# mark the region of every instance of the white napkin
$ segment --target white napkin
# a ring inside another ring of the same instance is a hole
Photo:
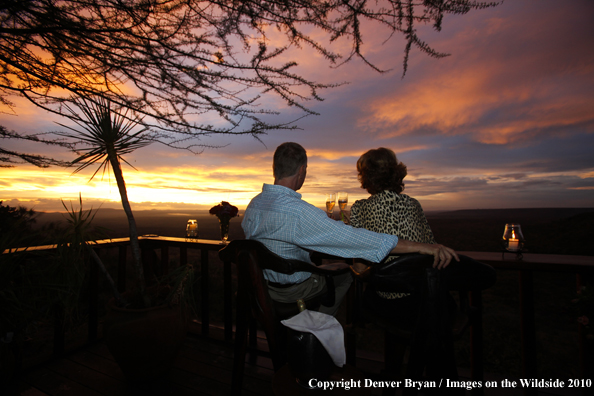
[[[346,361],[346,355],[344,343],[344,335],[343,328],[334,316],[314,311],[304,310],[297,315],[285,320],[281,321],[282,324],[294,330],[311,333],[315,335],[330,355],[336,366],[343,367]]]

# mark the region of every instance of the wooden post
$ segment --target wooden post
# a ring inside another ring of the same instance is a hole
[[[201,296],[201,315],[202,335],[209,335],[209,251],[206,249],[201,249],[201,289],[202,287]]]
[[[187,247],[180,247],[180,265],[182,266],[186,266],[188,263],[188,258]]]
[[[88,340],[90,342],[97,340],[98,334],[98,328],[99,324],[98,313],[99,275],[99,266],[95,261],[87,258],[89,262],[89,301]]]
[[[64,308],[58,303],[54,303],[54,324],[53,353],[54,357],[60,356],[64,353],[65,347],[65,340],[63,323],[64,319]]]
[[[127,250],[127,246],[119,246],[118,251],[119,249],[118,266],[118,270],[117,287],[119,292],[124,292],[126,289],[126,272]]]
[[[163,275],[167,275],[169,272],[169,246],[167,245],[163,245],[161,249],[161,270]]]
[[[586,332],[583,324],[578,323],[579,358],[580,360],[581,378],[585,379],[594,378],[594,362],[593,349],[589,344],[588,340],[586,340]],[[582,274],[578,273],[576,275],[576,292],[579,293],[584,285]],[[582,390],[583,396],[591,394],[592,389],[585,386]],[[588,281],[592,283],[592,278],[588,276]]]
[[[473,381],[479,381],[483,382],[484,378],[484,372],[483,335],[483,327],[482,316],[483,312],[482,299],[482,290],[470,291],[470,305],[478,309],[477,317],[472,325],[470,329],[471,366],[471,377]],[[472,396],[480,396],[484,394],[484,387],[474,387],[472,391]]]
[[[520,302],[521,324],[522,352],[522,372],[525,379],[537,378],[536,353],[536,342],[535,319],[534,305],[533,282],[533,274],[532,270],[520,270]],[[524,390],[525,395],[537,395],[537,389],[529,387]]]
[[[223,274],[224,280],[224,337],[226,341],[232,341],[232,281],[231,266],[231,262],[225,260],[224,265],[224,270]]]
[[[358,302],[356,301],[358,290],[363,285],[358,284],[359,280],[355,278],[346,296],[347,303],[346,322],[345,334],[346,340],[346,360],[348,365],[356,366],[356,338],[357,340],[356,329],[357,323],[354,322],[358,317],[358,312],[356,312]]]

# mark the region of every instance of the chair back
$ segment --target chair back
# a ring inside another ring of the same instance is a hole
[[[232,380],[232,395],[240,395],[246,354],[248,327],[248,322],[255,320],[261,324],[266,336],[274,368],[276,372],[287,362],[286,353],[287,329],[280,321],[299,313],[299,309],[296,303],[282,303],[272,300],[269,291],[268,284],[264,277],[263,270],[267,269],[286,274],[292,274],[299,271],[329,275],[326,279],[326,293],[322,292],[319,296],[305,301],[306,309],[317,310],[322,302],[326,305],[333,305],[334,291],[330,276],[342,271],[319,268],[313,264],[296,260],[285,259],[267,249],[265,245],[255,240],[233,240],[226,247],[219,251],[219,256],[223,261],[235,263],[237,268],[238,284],[236,315],[236,327],[234,361]]]
[[[286,319],[299,313],[299,309],[296,303],[283,303],[272,300],[268,291],[267,283],[263,276],[262,270],[266,269],[285,274],[292,274],[296,272],[306,272],[320,274],[326,276],[326,292],[316,297],[305,301],[306,308],[310,310],[318,310],[321,304],[328,306],[334,305],[334,287],[332,276],[341,271],[320,268],[310,263],[297,260],[286,259],[272,252],[261,242],[254,240],[234,240],[218,253],[222,260],[233,262],[238,266],[238,287],[245,292],[253,312],[253,316],[259,321],[268,316],[274,320],[281,320]]]
[[[236,263],[238,279],[238,306],[245,304],[245,308],[251,312],[251,316],[261,324],[266,335],[270,351],[274,355],[278,349],[277,333],[278,334],[279,319],[276,314],[274,307],[274,303],[270,296],[266,282],[263,275],[263,268],[274,269],[276,263],[281,268],[283,259],[269,251],[264,245],[257,241],[243,240],[237,240],[230,243],[225,249],[235,250],[235,260],[231,260]]]
[[[275,369],[279,370],[286,361],[286,329],[279,321],[300,313],[297,304],[282,303],[272,300],[268,290],[268,286],[263,274],[263,269],[267,269],[282,273],[289,274],[299,271],[314,272],[318,268],[309,263],[285,259],[268,250],[262,243],[254,240],[234,240],[219,252],[220,258],[224,261],[232,262],[236,264],[238,279],[237,308],[237,328],[236,337],[243,338],[247,335],[247,324],[252,318],[260,323],[265,333]],[[308,309],[314,310],[318,309],[323,296],[305,302]],[[239,351],[235,354],[245,356],[245,351]],[[242,338],[237,345],[244,343]]]
[[[402,292],[411,292],[422,293],[426,286],[426,277],[427,271],[431,269],[434,261],[433,256],[414,253],[401,255],[397,259],[385,264],[376,265],[371,267],[371,272],[366,281],[380,287],[395,288]]]
[[[453,349],[453,341],[462,335],[469,326],[477,324],[480,328],[480,310],[469,305],[468,291],[461,288],[451,288],[457,284],[443,275],[444,271],[433,268],[433,256],[414,254],[401,256],[388,264],[372,267],[367,277],[356,279],[355,288],[359,302],[356,306],[355,318],[361,322],[373,322],[385,330],[385,367],[387,374],[398,378],[402,370],[406,347],[410,348],[406,369],[405,378],[420,380],[424,372],[431,378],[457,378],[456,364]],[[412,305],[415,318],[409,318],[408,322],[401,320],[407,316],[397,312],[392,308],[404,305],[395,305],[379,313],[377,300],[365,305],[362,290],[364,281],[382,291],[412,293],[417,296],[416,302]],[[491,286],[494,278],[489,271],[483,270],[469,286],[481,290]],[[459,307],[454,310],[450,304],[449,290],[459,290]],[[455,264],[471,268],[480,264],[465,256],[459,254],[460,262]],[[473,351],[481,347],[478,343],[472,340]],[[414,393],[414,389],[406,389],[403,394]]]

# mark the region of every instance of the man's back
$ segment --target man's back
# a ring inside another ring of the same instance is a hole
[[[302,200],[299,193],[283,186],[264,184],[262,193],[255,197],[246,210],[242,224],[247,239],[257,239],[264,244],[272,251],[282,257],[310,262],[309,251],[315,251],[346,258],[357,257],[362,258],[375,262],[381,261],[397,242],[397,238],[383,234],[378,234],[362,229],[355,229],[342,223],[328,218],[324,211]],[[283,279],[286,275],[268,273],[266,278],[279,283],[296,283],[310,276],[306,273],[299,273]]]

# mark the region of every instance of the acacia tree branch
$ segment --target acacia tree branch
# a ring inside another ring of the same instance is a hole
[[[24,153],[0,147],[0,167],[13,167],[18,164],[28,163],[43,168],[51,166],[61,166],[66,167],[71,166],[69,162],[56,159],[41,155]],[[33,134],[25,135],[10,131],[0,125],[0,142],[10,140],[20,140],[62,147],[72,149],[76,146],[71,142],[60,139],[50,139],[43,137],[45,134]]]
[[[26,0],[5,0],[0,7],[0,98],[16,93],[42,107],[63,115],[67,113],[60,105],[74,97],[101,97],[146,120],[152,127],[170,135],[180,133],[198,138],[211,133],[236,133],[259,135],[279,125],[267,125],[266,117],[275,112],[257,107],[262,93],[274,93],[289,106],[296,106],[307,114],[317,114],[305,103],[322,100],[317,91],[335,86],[312,81],[295,72],[297,62],[283,60],[288,49],[308,47],[319,53],[332,65],[342,58],[342,63],[359,58],[376,70],[382,72],[365,54],[364,23],[382,26],[404,36],[407,41],[404,51],[404,73],[408,64],[408,55],[413,47],[435,58],[447,55],[435,50],[417,36],[415,25],[432,24],[439,31],[445,14],[457,14],[495,5],[491,3],[463,0],[387,0],[376,2],[361,0],[202,0]],[[352,47],[346,57],[332,51],[332,43],[341,38],[351,41]],[[216,126],[198,122],[200,115],[218,114],[222,122]],[[320,41],[318,32],[326,33],[329,46]]]

